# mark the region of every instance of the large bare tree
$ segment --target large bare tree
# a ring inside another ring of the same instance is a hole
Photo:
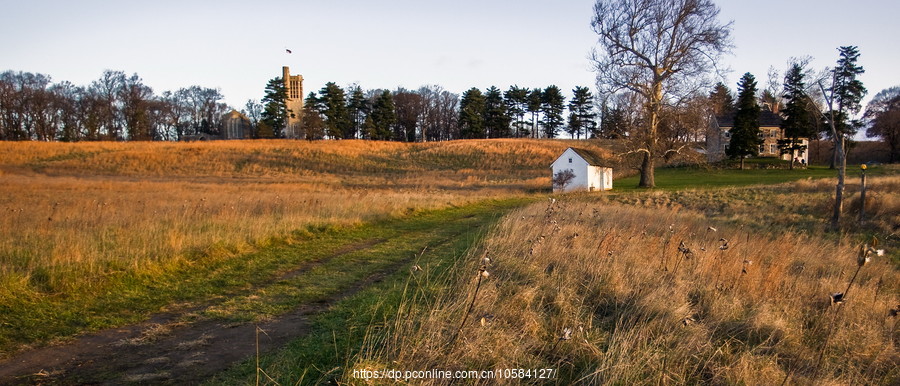
[[[692,91],[688,85],[709,73],[720,56],[731,48],[731,23],[722,24],[718,19],[719,9],[711,0],[598,0],[595,5],[592,27],[599,37],[599,48],[592,55],[597,73],[597,84],[601,94],[611,94],[625,90],[637,93],[644,101],[645,124],[638,136],[641,145],[635,150],[642,153],[640,187],[655,187],[654,170],[655,158],[661,155],[659,126],[661,112],[665,103],[681,94]]]

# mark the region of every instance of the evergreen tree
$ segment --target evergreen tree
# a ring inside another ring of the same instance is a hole
[[[861,81],[856,78],[865,72],[864,68],[858,65],[859,52],[857,46],[843,46],[839,48],[840,58],[834,71],[834,83],[832,87],[834,95],[834,102],[837,106],[836,112],[841,112],[846,118],[859,112],[861,107],[860,103],[867,92]],[[847,122],[842,122],[844,129],[843,134],[850,136],[854,135],[856,127],[854,127]]]
[[[606,100],[604,100],[600,108],[600,124],[597,128],[592,134],[593,137],[600,138],[608,138],[607,133],[610,128],[612,113]]]
[[[564,124],[563,112],[565,108],[565,98],[562,94],[560,89],[554,85],[550,85],[542,93],[541,113],[542,111],[544,118],[542,123],[544,134],[546,138],[555,138],[559,129]]]
[[[265,95],[262,100],[264,107],[261,116],[261,126],[259,132],[260,138],[279,138],[283,137],[284,130],[289,112],[286,104],[287,92],[281,77],[270,79],[265,88]]]
[[[594,97],[588,87],[582,87],[576,86],[573,90],[573,97],[568,106],[570,112],[569,127],[568,132],[575,137],[580,139],[582,133],[587,139],[588,133],[593,133],[596,127],[594,107]]]
[[[368,139],[375,140],[374,136],[376,136],[378,131],[375,125],[372,115],[366,116],[365,120],[362,126],[363,139]]]
[[[300,128],[301,129],[300,138],[304,138],[308,140],[319,140],[325,138],[326,128],[326,124],[322,117],[320,112],[316,110],[315,105],[307,105],[305,104],[303,108],[303,113]]]
[[[377,140],[389,140],[392,136],[392,129],[397,121],[393,97],[390,91],[385,90],[374,100],[372,111],[365,124],[370,139]]]
[[[738,84],[738,92],[739,92],[734,122],[734,126],[731,130],[731,137],[729,146],[726,150],[726,154],[732,158],[740,158],[740,168],[744,170],[744,159],[748,156],[755,156],[759,154],[759,146],[762,142],[760,135],[759,125],[760,107],[758,104],[756,96],[757,92],[757,84],[753,75],[749,73],[745,73]]]
[[[324,108],[321,98],[318,97],[315,92],[310,92],[304,100],[304,107],[309,107],[317,111],[321,112]]]
[[[795,62],[785,76],[783,97],[786,102],[785,106],[781,111],[784,118],[781,125],[784,135],[784,139],[777,141],[782,154],[790,154],[791,163],[789,168],[793,169],[796,154],[806,150],[806,146],[804,146],[799,138],[813,136],[814,129],[813,115],[809,108],[809,98],[805,91],[804,76],[802,66]]]
[[[535,138],[539,137],[539,131],[537,130],[537,126],[538,122],[537,117],[541,110],[543,97],[542,96],[542,90],[538,88],[535,88],[528,93],[527,100],[527,106],[526,110],[531,113],[531,121],[532,119],[531,129],[532,137]]]
[[[566,130],[570,135],[570,136],[574,137],[578,136],[578,139],[580,139],[581,125],[580,121],[576,113],[570,111],[567,118],[567,123]]]
[[[507,110],[510,116],[514,118],[513,125],[515,129],[514,137],[518,138],[524,135],[527,136],[528,131],[525,127],[524,116],[526,112],[528,103],[528,96],[529,90],[526,88],[521,88],[517,86],[512,86],[504,94],[505,101],[507,106]]]
[[[854,136],[862,125],[860,121],[852,120],[852,116],[858,113],[861,107],[860,103],[867,92],[861,81],[856,78],[865,72],[863,67],[857,65],[859,54],[857,46],[843,46],[838,49],[840,57],[834,70],[833,84],[830,90],[832,97],[832,112],[828,115],[834,119],[834,128],[838,135],[837,139],[845,141]],[[838,147],[834,146],[831,168],[835,168],[835,163],[839,163]],[[834,133],[826,133],[831,137]]]
[[[828,100],[829,110],[828,118],[834,149],[831,168],[838,167],[838,178],[833,209],[833,213],[830,224],[833,229],[839,228],[842,211],[843,194],[846,175],[846,141],[848,136],[852,136],[860,125],[858,121],[850,121],[850,116],[857,113],[860,108],[860,102],[867,91],[856,77],[864,73],[864,69],[856,64],[859,54],[856,46],[843,46],[839,48],[840,58],[833,73],[833,81]]]
[[[303,114],[301,122],[301,132],[300,137],[309,140],[317,140],[324,139],[326,132],[326,123],[322,116],[322,112],[323,106],[321,98],[318,98],[315,92],[310,92],[304,100]]]
[[[620,139],[628,137],[628,123],[624,109],[618,107],[610,108],[604,103],[601,110],[601,123],[595,135],[602,138],[609,139]]]
[[[710,107],[714,115],[718,117],[727,116],[734,112],[734,98],[730,89],[726,85],[719,81],[714,87],[709,96]]]
[[[320,103],[322,107],[322,112],[325,117],[326,130],[329,137],[338,139],[343,138],[354,138],[356,137],[347,107],[346,96],[344,90],[333,82],[328,82],[320,91]]]
[[[358,85],[353,91],[348,102],[347,108],[352,124],[352,131],[358,135],[364,133],[363,129],[363,125],[371,109],[370,103],[369,103],[361,89]]]
[[[506,138],[510,136],[510,126],[511,118],[507,110],[507,106],[503,98],[502,92],[497,87],[493,86],[485,92],[485,101],[484,120],[486,132],[488,138]]]
[[[486,105],[485,97],[479,89],[473,87],[463,93],[460,104],[459,120],[460,132],[460,137],[464,139],[485,138],[485,130],[484,113]]]

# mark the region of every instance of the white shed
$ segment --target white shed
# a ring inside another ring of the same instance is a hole
[[[594,153],[588,150],[569,147],[551,165],[554,193],[561,192],[607,190],[612,190],[612,168],[601,166],[602,159]],[[567,176],[566,171],[570,171],[572,176]]]

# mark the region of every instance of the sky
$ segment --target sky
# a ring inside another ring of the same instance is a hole
[[[418,88],[423,85],[438,85],[458,94],[472,87],[506,89],[512,85],[531,88],[557,85],[569,96],[574,86],[595,86],[589,56],[598,39],[590,27],[594,0],[381,0],[298,0],[214,1],[0,0],[0,69],[47,74],[53,79],[86,86],[108,69],[138,74],[157,93],[195,85],[220,89],[227,104],[240,109],[248,99],[261,100],[267,80],[280,76],[283,65],[304,77],[304,92],[317,91],[328,81],[343,86],[358,84],[364,89]],[[833,66],[838,57],[837,46],[859,45],[860,63],[867,71],[860,78],[869,91],[866,101],[880,90],[900,84],[897,68],[900,63],[900,24],[894,19],[900,12],[900,1],[877,0],[836,1],[750,0],[718,0],[721,22],[733,21],[734,50],[722,59],[721,66],[732,70],[723,80],[733,91],[742,73],[752,72],[764,88],[770,65],[783,73],[790,57],[813,56],[813,68]]]

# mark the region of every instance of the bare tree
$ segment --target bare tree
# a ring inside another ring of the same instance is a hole
[[[122,79],[122,83],[118,89],[117,98],[120,102],[122,118],[127,135],[129,140],[150,140],[154,138],[154,134],[152,118],[153,100],[154,98],[152,89],[148,86],[144,85],[141,78],[136,74],[130,77]]]
[[[397,119],[397,124],[394,129],[393,138],[394,140],[406,142],[415,142],[418,129],[421,125],[421,121],[424,116],[425,110],[424,101],[422,95],[413,91],[402,88],[398,88],[394,93],[393,97]]]
[[[566,170],[561,170],[553,175],[552,181],[553,185],[557,190],[564,191],[566,187],[570,184],[575,177],[576,177],[572,169],[564,169]]]
[[[731,48],[731,23],[721,24],[718,20],[719,8],[710,0],[598,0],[595,5],[592,28],[599,36],[600,51],[595,50],[592,56],[597,74],[597,84],[601,92],[610,94],[625,90],[632,91],[643,98],[646,124],[639,136],[642,146],[634,150],[643,154],[640,170],[641,174],[639,187],[655,187],[654,160],[660,155],[658,126],[663,105],[677,93],[684,93],[686,85],[706,75],[714,67],[717,59]]]
[[[783,85],[781,73],[774,66],[770,66],[767,73],[768,78],[766,86],[759,97],[759,103],[763,108],[775,113],[780,113],[784,103],[784,99],[780,91]]]
[[[895,86],[878,92],[868,104],[864,117],[868,120],[869,126],[866,132],[867,137],[880,137],[888,146],[890,150],[890,157],[889,162],[893,163],[900,160],[900,86]]]

